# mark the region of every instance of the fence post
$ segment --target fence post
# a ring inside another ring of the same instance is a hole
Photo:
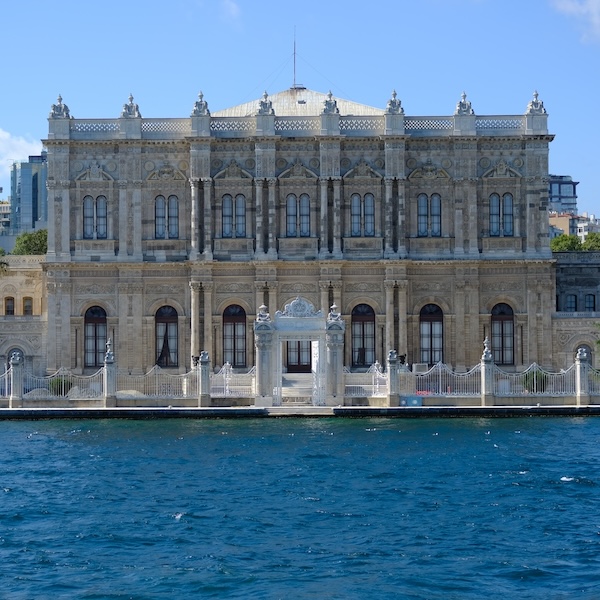
[[[399,392],[398,369],[398,356],[396,350],[390,350],[388,353],[388,405],[391,407],[395,407],[399,406]]]
[[[104,362],[103,377],[103,392],[104,408],[111,408],[116,407],[116,389],[117,385],[116,378],[116,366],[114,358],[114,354],[111,348],[113,342],[109,339],[106,344],[106,350]]]
[[[11,391],[9,399],[9,407],[10,409],[22,407],[23,388],[23,369],[22,358],[19,353],[13,352],[10,359],[10,371]]]
[[[575,361],[576,363],[576,402],[577,406],[585,406],[589,405],[589,388],[588,373],[589,367],[588,356],[586,350],[580,347],[578,350]]]
[[[210,383],[210,361],[208,351],[202,351],[200,354],[199,364],[200,362],[200,374],[199,401],[199,407],[207,407],[211,406]]]
[[[493,406],[495,401],[493,383],[493,369],[494,365],[493,360],[493,356],[490,349],[489,339],[486,337],[484,341],[484,351],[481,358],[481,406]]]

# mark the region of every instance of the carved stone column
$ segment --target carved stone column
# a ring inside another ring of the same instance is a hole
[[[342,258],[341,243],[341,224],[342,220],[341,209],[341,177],[333,177],[333,212],[332,216],[333,222],[333,256],[336,258]]]
[[[191,319],[191,349],[192,365],[196,365],[200,355],[200,294],[201,286],[200,282],[192,281],[189,284],[191,292],[191,301],[190,305]]]
[[[199,198],[199,178],[195,177],[190,178],[191,199],[191,241],[190,260],[197,260],[199,252],[199,217],[200,213]]]
[[[213,257],[212,250],[212,178],[202,178],[204,202],[204,247],[203,258],[207,261],[212,261]]]
[[[385,294],[385,309],[386,313],[385,336],[385,351],[396,350],[394,346],[394,307],[393,303],[394,299],[395,280],[384,280]]]
[[[128,185],[126,180],[118,180],[118,198],[119,212],[118,235],[119,248],[118,255],[119,260],[123,261],[127,260],[128,254],[129,238],[130,232],[128,224],[128,214],[127,189]]]
[[[396,258],[397,254],[394,250],[393,241],[394,237],[393,226],[393,188],[394,178],[390,177],[385,177],[384,218],[384,241],[385,245],[384,252],[384,258]]]
[[[268,308],[273,314],[276,312],[278,304],[277,296],[278,282],[272,281],[267,282],[269,300],[269,304]]]
[[[203,347],[210,355],[213,346],[212,331],[212,302],[213,282],[202,282],[202,286],[204,297],[204,324]]]
[[[320,295],[320,308],[324,313],[328,312],[329,306],[329,297],[330,281],[319,281]]]
[[[328,238],[328,179],[320,179],[320,211],[321,223],[319,235],[320,235],[319,246],[319,257],[322,258],[329,257]]]
[[[464,335],[464,339],[469,339],[467,332],[467,325],[465,317],[465,280],[457,280],[455,283],[454,304],[455,316],[455,346],[456,350],[455,355],[456,364],[454,365],[456,370],[460,372],[466,371],[466,343],[460,338]]]
[[[141,188],[142,184],[141,180],[132,181],[133,185],[132,194],[132,223],[129,224],[133,231],[133,259],[137,261],[142,261],[143,257],[142,244],[142,192]]]
[[[342,286],[343,284],[341,280],[337,280],[335,281],[331,281],[330,284],[332,288],[333,292],[333,303],[338,307],[342,307]]]
[[[255,258],[258,259],[265,258],[264,243],[263,220],[263,187],[264,179],[254,179],[255,189],[256,220],[255,253]]]
[[[407,294],[408,282],[405,280],[396,281],[398,289],[398,309],[399,315],[397,345],[399,354],[407,354],[407,360],[409,359],[414,362],[413,358],[410,354],[408,346],[407,335]]]
[[[406,197],[406,181],[404,178],[398,180],[398,227],[397,225],[398,246],[397,250],[399,258],[406,258],[407,254],[406,243],[406,239],[408,232],[407,218],[408,218],[406,206],[407,206]]]
[[[265,281],[254,281],[255,291],[255,298],[256,312],[260,306],[264,304],[264,295]]]
[[[269,260],[276,260],[277,258],[276,238],[277,234],[276,207],[277,205],[276,190],[277,178],[267,178],[268,188],[268,243],[267,256]]]

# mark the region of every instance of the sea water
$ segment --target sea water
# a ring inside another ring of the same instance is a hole
[[[182,598],[331,599],[477,599],[481,598],[600,599],[600,418],[583,418],[463,419],[340,419],[177,420],[135,421],[119,420],[0,422],[0,597],[10,599],[178,599]]]

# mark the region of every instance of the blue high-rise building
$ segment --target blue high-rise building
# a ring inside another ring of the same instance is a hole
[[[17,234],[45,227],[47,222],[47,191],[46,187],[47,173],[47,155],[44,150],[39,156],[29,156],[28,162],[15,162],[12,167],[11,178],[11,232]]]

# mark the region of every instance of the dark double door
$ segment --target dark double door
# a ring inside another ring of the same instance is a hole
[[[287,341],[287,369],[288,373],[311,373],[311,362],[312,348],[311,341]]]

